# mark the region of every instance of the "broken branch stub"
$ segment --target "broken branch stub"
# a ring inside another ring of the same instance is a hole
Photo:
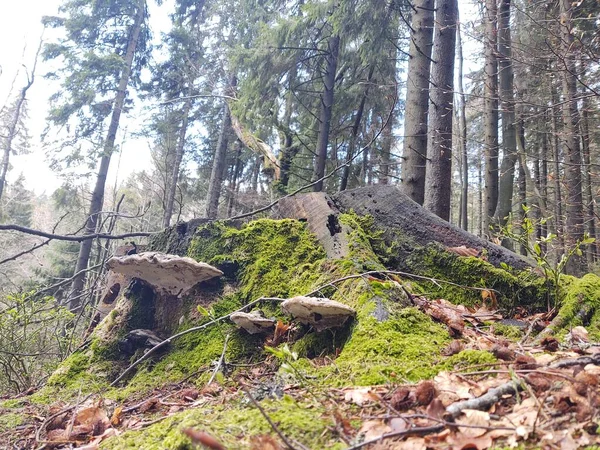
[[[110,258],[107,263],[107,267],[112,271],[144,280],[156,288],[174,295],[178,295],[187,291],[198,283],[224,275],[219,269],[202,262],[198,262],[191,258],[154,252],[144,252],[137,254]]]
[[[355,315],[355,310],[352,308],[339,302],[324,298],[297,296],[283,302],[281,306],[284,312],[291,315],[304,324],[312,325],[317,331],[321,331],[330,328],[342,326],[349,318]]]
[[[275,327],[276,321],[272,319],[265,318],[257,310],[249,313],[241,312],[235,312],[230,315],[230,320],[236,324],[240,328],[242,328],[251,334],[254,334],[271,331]]]

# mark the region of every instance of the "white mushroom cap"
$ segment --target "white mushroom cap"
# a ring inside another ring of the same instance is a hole
[[[295,317],[302,323],[312,325],[318,331],[329,328],[342,326],[347,320],[347,319],[355,314],[355,310],[350,307],[339,302],[324,298],[297,296],[283,302],[281,306],[283,311]]]
[[[268,331],[275,327],[276,320],[263,317],[257,310],[250,313],[240,312],[231,313],[230,320],[235,323],[238,327],[242,328],[251,334],[255,334]]]
[[[144,252],[142,253],[110,258],[107,263],[107,267],[114,272],[121,273],[130,277],[140,278],[155,287],[175,295],[186,292],[195,285],[200,282],[223,275],[219,269],[202,262],[198,262],[191,258],[154,252]]]

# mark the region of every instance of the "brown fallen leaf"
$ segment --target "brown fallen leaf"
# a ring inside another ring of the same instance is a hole
[[[434,398],[428,406],[426,410],[426,414],[431,417],[438,419],[442,419],[444,414],[446,410],[445,406],[439,398]]]
[[[541,347],[546,351],[551,352],[556,352],[559,348],[559,343],[557,339],[553,337],[549,336],[547,336],[542,339],[540,343]]]
[[[199,397],[200,393],[199,389],[193,388],[186,388],[181,391],[178,395],[180,399],[185,400],[195,400]]]
[[[212,450],[225,450],[225,447],[215,438],[206,432],[195,430],[191,428],[185,428],[181,431],[190,438],[194,444],[200,444]]]
[[[463,245],[464,246],[452,247],[446,247],[446,250],[450,252],[460,256],[471,257],[477,257],[480,255],[480,251],[474,248],[469,248]]]
[[[487,289],[485,289],[481,291],[481,295],[483,304],[484,305],[489,308],[496,309],[498,308],[498,303],[496,295],[494,291]]]
[[[398,411],[404,411],[408,409],[413,405],[415,401],[414,396],[411,390],[405,387],[401,387],[394,392],[391,398],[390,403],[392,407]]]
[[[371,388],[367,387],[365,388],[361,388],[351,389],[345,392],[344,397],[345,401],[354,403],[359,406],[361,406],[368,402],[377,401],[378,399],[377,395],[372,392]]]
[[[436,397],[437,391],[434,383],[430,381],[421,381],[417,386],[415,390],[415,395],[416,403],[419,405],[425,406],[430,404],[432,400]]]
[[[111,417],[110,422],[113,427],[118,427],[121,423],[121,417],[123,409],[123,407],[119,405],[114,411]]]
[[[528,355],[519,355],[515,360],[515,368],[519,370],[532,370],[537,368],[538,364],[536,360],[532,356]]]
[[[282,448],[278,442],[272,437],[268,435],[260,435],[258,436],[253,436],[251,439],[251,450],[281,450]]]
[[[464,347],[463,343],[459,340],[455,339],[443,349],[442,348],[441,354],[444,356],[451,356],[460,353],[464,348]]]
[[[379,438],[385,434],[390,432],[391,428],[382,420],[377,419],[375,420],[368,420],[364,422],[358,433],[360,435],[364,436],[363,440],[365,441]]]
[[[511,361],[515,360],[516,355],[514,350],[510,349],[510,348],[498,345],[494,345],[491,350],[491,353],[497,358],[504,361]]]
[[[158,402],[158,398],[154,397],[147,400],[139,406],[138,410],[140,413],[144,413],[152,409],[156,406]]]

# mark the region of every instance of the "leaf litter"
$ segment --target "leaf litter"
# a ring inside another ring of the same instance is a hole
[[[600,444],[600,346],[591,342],[584,327],[574,327],[562,342],[551,336],[529,343],[526,335],[520,342],[494,334],[494,325],[506,319],[486,306],[474,310],[439,299],[433,301],[416,296],[415,304],[434,319],[445,324],[453,340],[441,353],[448,357],[469,349],[491,352],[498,362],[480,364],[439,373],[432,379],[413,384],[402,384],[352,387],[341,389],[322,387],[317,393],[309,385],[285,384],[283,392],[300,403],[312,395],[332,419],[330,432],[350,450],[364,449],[466,449],[481,450],[499,446],[510,448],[548,448],[575,449]],[[22,448],[72,448],[95,450],[104,440],[130,430],[139,430],[185,410],[213,405],[225,405],[233,399],[245,396],[240,386],[259,387],[276,375],[277,363],[271,358],[264,363],[239,372],[234,382],[212,383],[201,388],[188,381],[167,384],[148,393],[144,398],[118,403],[99,396],[88,398],[77,405],[56,404],[46,407],[32,404],[23,396],[20,411],[30,421],[0,434],[0,442],[19,442]],[[274,422],[273,433],[247,437],[248,448],[272,450],[287,448],[306,449],[301,443],[286,442]],[[222,449],[227,447],[206,430],[187,428],[182,430],[199,448]],[[528,329],[548,323],[550,315],[520,315],[519,319]],[[268,343],[275,344],[290,339],[287,325],[280,323]],[[332,363],[329,356],[310,361],[316,367]],[[484,301],[494,298],[487,289],[482,295]]]

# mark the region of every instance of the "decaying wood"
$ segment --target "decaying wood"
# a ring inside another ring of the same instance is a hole
[[[504,263],[516,269],[523,269],[532,267],[532,263],[526,259],[505,248],[480,238],[449,223],[430,212],[400,192],[398,188],[394,186],[377,185],[341,192],[332,197],[336,207],[343,212],[355,211],[359,215],[370,215],[374,218],[375,226],[410,238],[418,245],[425,245],[436,241],[446,247],[455,247],[464,246],[468,248],[483,249],[487,252],[488,261],[495,266]]]
[[[346,257],[349,251],[349,247],[347,234],[350,230],[348,227],[340,223],[338,219],[340,212],[335,206],[331,198],[326,194],[322,192],[313,192],[282,199],[278,205],[278,216],[284,218],[292,218],[306,221],[309,229],[315,235],[326,251],[327,255],[330,259],[336,259]]]
[[[486,253],[489,262],[498,267],[501,262],[519,270],[532,267],[531,262],[507,249],[480,238],[445,221],[428,211],[405,195],[395,186],[377,185],[341,192],[331,197],[323,193],[309,193],[283,199],[279,202],[276,216],[282,218],[293,218],[306,221],[309,228],[317,237],[330,258],[340,258],[348,255],[348,244],[347,233],[350,229],[338,221],[339,214],[353,211],[360,215],[372,215],[375,227],[384,231],[385,238],[393,241],[398,235],[411,239],[416,245],[421,246],[437,242],[448,248],[463,247]]]

